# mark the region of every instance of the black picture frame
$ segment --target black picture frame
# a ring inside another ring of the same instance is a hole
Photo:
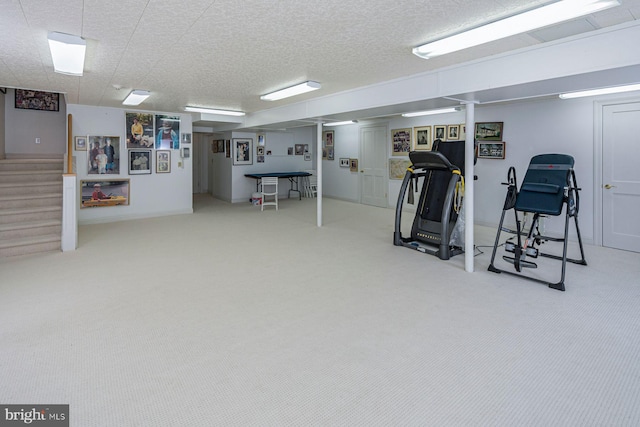
[[[46,111],[59,112],[59,103],[60,97],[59,93],[19,89],[15,89],[15,99],[14,108],[20,109]]]

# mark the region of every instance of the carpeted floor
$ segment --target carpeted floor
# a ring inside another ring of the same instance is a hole
[[[392,245],[394,211],[324,198],[324,226],[317,229],[315,200],[281,200],[279,212],[244,204],[230,204],[201,195],[194,201],[194,214],[80,227],[78,251],[0,259],[0,404],[70,404],[71,426],[536,426],[640,426],[640,254],[586,246],[588,266],[568,265],[565,293],[528,280],[486,272],[496,231],[477,227],[475,242],[483,252],[475,258],[475,273],[464,272],[464,255],[446,261]],[[559,275],[559,264],[555,261],[553,275]]]

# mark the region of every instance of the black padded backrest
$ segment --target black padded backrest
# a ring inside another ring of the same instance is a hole
[[[569,176],[574,164],[574,160],[572,156],[561,154],[543,154],[532,157],[516,200],[515,209],[519,211],[553,215],[560,215],[563,206],[565,189],[569,182]]]

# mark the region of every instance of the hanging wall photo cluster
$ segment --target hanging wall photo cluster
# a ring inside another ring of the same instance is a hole
[[[503,122],[477,122],[475,125],[475,139],[477,144],[476,153],[477,157],[481,159],[505,159],[506,155],[505,150],[505,143],[503,140]]]
[[[411,128],[395,129],[391,131],[391,142],[392,156],[408,156],[410,151],[431,151],[435,140],[448,141],[458,141],[466,139],[466,128],[464,124],[448,124],[446,125],[435,125],[419,126]]]
[[[191,133],[180,133],[180,117],[177,116],[139,112],[125,112],[125,119],[126,146],[128,150],[128,169],[130,175],[151,174],[153,169],[153,153],[155,149],[155,167],[156,173],[171,173],[171,150],[181,150],[181,145],[191,144]],[[185,158],[181,152],[181,157]]]
[[[330,160],[334,160],[335,156],[335,142],[334,138],[335,134],[332,130],[330,131],[323,131],[322,137],[323,141],[322,140],[323,146],[323,159]]]

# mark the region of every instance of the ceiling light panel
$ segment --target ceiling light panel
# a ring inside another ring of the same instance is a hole
[[[605,9],[620,5],[619,0],[563,0],[548,5],[481,26],[452,36],[416,47],[412,52],[419,57],[426,59],[475,46],[547,26],[604,10]]]

